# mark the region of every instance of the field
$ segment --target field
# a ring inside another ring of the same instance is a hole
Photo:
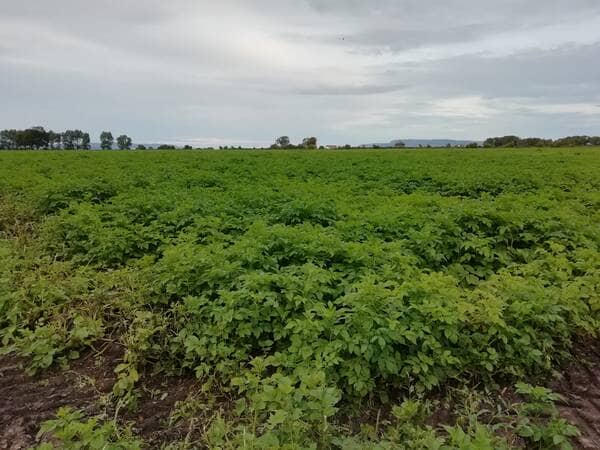
[[[406,449],[600,448],[600,353],[596,336],[600,326],[600,152],[592,147],[567,149],[295,151],[0,152],[0,336],[3,352],[0,364],[0,446],[52,448],[275,448]]]

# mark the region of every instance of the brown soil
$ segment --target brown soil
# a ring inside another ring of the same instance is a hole
[[[0,356],[0,450],[16,450],[27,449],[41,442],[36,437],[40,423],[53,417],[57,410],[63,406],[68,406],[81,410],[87,415],[109,414],[111,418],[115,410],[103,408],[102,397],[110,393],[115,380],[114,369],[122,357],[123,351],[120,346],[110,343],[101,350],[100,356],[95,352],[90,352],[71,364],[68,370],[56,368],[32,377],[26,375],[23,369],[24,360],[11,356]],[[176,402],[184,399],[197,388],[195,380],[188,378],[153,377],[148,376],[138,403],[139,408],[133,413],[123,410],[119,412],[120,419],[124,422],[132,424],[133,431],[151,445],[184,438],[187,430],[184,426],[165,426]]]
[[[573,351],[574,358],[564,369],[554,382],[550,383],[550,388],[563,396],[566,401],[558,406],[563,417],[578,427],[582,434],[577,440],[579,448],[587,450],[600,450],[600,341],[596,339],[586,339],[576,345]]]
[[[91,413],[96,412],[96,402],[102,392],[107,392],[114,381],[114,375],[102,367],[96,368],[93,364],[93,360],[84,358],[73,364],[70,371],[63,371],[57,368],[45,372],[41,375],[31,377],[25,374],[22,359],[9,356],[0,358],[0,448],[15,450],[28,448],[36,443],[36,434],[41,422],[52,417],[58,408],[68,405]],[[88,379],[89,374],[93,374],[93,379]]]

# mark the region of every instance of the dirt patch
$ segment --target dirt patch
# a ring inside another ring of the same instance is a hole
[[[199,387],[197,380],[189,377],[167,377],[157,376],[147,377],[141,390],[141,394],[135,411],[122,411],[120,417],[124,422],[133,423],[132,429],[135,434],[143,438],[146,443],[157,445],[182,440],[189,430],[186,423],[180,422],[169,424],[169,417],[178,402],[186,400],[189,396],[198,391]]]
[[[558,406],[562,416],[580,429],[581,435],[576,441],[579,448],[587,450],[595,450],[600,449],[600,339],[582,339],[573,349],[573,360],[560,371],[561,375],[551,383],[550,387],[565,398],[565,402]]]
[[[0,448],[13,450],[24,449],[28,448],[36,443],[36,435],[40,423],[52,417],[58,408],[68,405],[82,410],[89,413],[95,412],[95,403],[101,394],[91,382],[85,378],[87,374],[78,376],[77,368],[73,367],[71,371],[62,371],[58,369],[53,369],[32,378],[24,373],[22,359],[8,356],[0,358]],[[101,388],[110,384],[99,376],[97,386]]]
[[[85,415],[114,414],[114,410],[106,410],[102,405],[102,397],[110,393],[116,378],[113,370],[122,358],[123,350],[119,345],[112,343],[107,345],[98,352],[88,352],[82,358],[73,362],[68,370],[54,368],[32,377],[25,374],[23,359],[12,356],[0,356],[0,450],[16,450],[27,449],[38,443],[36,435],[42,422],[51,418],[60,407],[67,406],[82,410]],[[182,439],[188,431],[184,426],[167,427],[169,415],[177,401],[183,400],[198,388],[197,381],[189,377],[166,377],[157,375],[144,377],[144,383],[140,390],[141,394],[136,412],[119,411],[119,418],[124,422],[131,423],[134,432],[152,446],[158,447],[160,443]]]

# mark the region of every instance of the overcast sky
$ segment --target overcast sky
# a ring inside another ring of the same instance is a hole
[[[103,129],[131,135],[135,142],[174,142],[201,145],[262,145],[285,133],[295,142],[305,136],[317,136],[321,143],[357,144],[403,138],[461,138],[476,139],[505,134],[552,137],[574,134],[600,134],[600,0],[93,0],[0,0],[0,128],[23,128],[39,124],[56,130],[78,128],[91,132],[95,141]]]

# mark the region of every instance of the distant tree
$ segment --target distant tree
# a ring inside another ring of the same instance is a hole
[[[24,130],[17,130],[14,136],[14,143],[16,148],[30,149],[34,149],[47,148],[48,144],[48,134],[43,127],[34,127]]]
[[[188,145],[184,145],[186,146],[182,147],[186,150],[191,150],[193,149],[192,146]]]
[[[306,137],[308,138],[304,138],[302,142],[302,146],[305,148],[316,148],[317,146],[317,138],[315,137]]]
[[[47,131],[48,137],[48,147],[51,149],[60,148],[61,142],[61,134],[55,132],[51,130]]]
[[[172,150],[176,148],[174,145],[171,145],[163,144],[159,146],[158,145],[157,149],[162,150]]]
[[[5,149],[15,149],[16,147],[17,138],[18,130],[14,129],[8,129],[0,131],[0,148]]]
[[[394,146],[398,148],[402,148],[406,147],[406,144],[403,142],[399,141],[394,143]]]
[[[90,142],[91,142],[89,133],[83,133],[81,137],[81,148],[85,150],[89,150],[90,148]]]
[[[63,149],[70,150],[75,148],[75,138],[74,134],[72,130],[67,130],[62,133],[61,137],[62,139]]]
[[[8,130],[1,130],[0,133],[0,148],[1,150],[5,150],[11,148],[12,143],[8,138],[8,133],[7,135]]]
[[[100,136],[100,143],[101,149],[108,150],[112,149],[113,143],[114,143],[114,139],[112,133],[109,131],[103,131]]]
[[[521,139],[518,140],[516,146],[523,147],[535,147],[550,146],[554,143],[552,142],[554,141],[545,139],[540,138],[534,137],[533,138],[529,138]]]
[[[277,138],[275,142],[276,146],[283,148],[285,148],[289,146],[290,144],[290,138],[287,136],[282,136],[278,138]]]
[[[555,146],[563,147],[584,146],[591,144],[593,145],[597,138],[586,136],[568,136],[554,141]]]
[[[84,133],[80,130],[76,129],[78,130],[74,130],[75,148],[76,150],[84,149]]]
[[[65,130],[62,134],[62,141],[64,149],[73,149],[71,150],[80,149],[84,149],[89,148],[89,134],[84,133],[80,130]]]
[[[27,148],[26,144],[27,140],[27,138],[24,130],[17,130],[15,135],[14,138],[14,148],[19,149]]]
[[[489,138],[484,141],[484,147],[516,147],[519,145],[520,139],[518,136],[508,135],[508,136]]]
[[[128,150],[131,148],[132,144],[132,139],[126,135],[120,135],[117,139],[117,144],[119,149],[122,150]]]
[[[136,146],[136,149],[139,150],[145,150],[147,149],[146,146],[145,146],[141,144],[140,144]]]
[[[464,146],[467,148],[477,148],[479,147],[478,143],[474,142],[470,143]]]

